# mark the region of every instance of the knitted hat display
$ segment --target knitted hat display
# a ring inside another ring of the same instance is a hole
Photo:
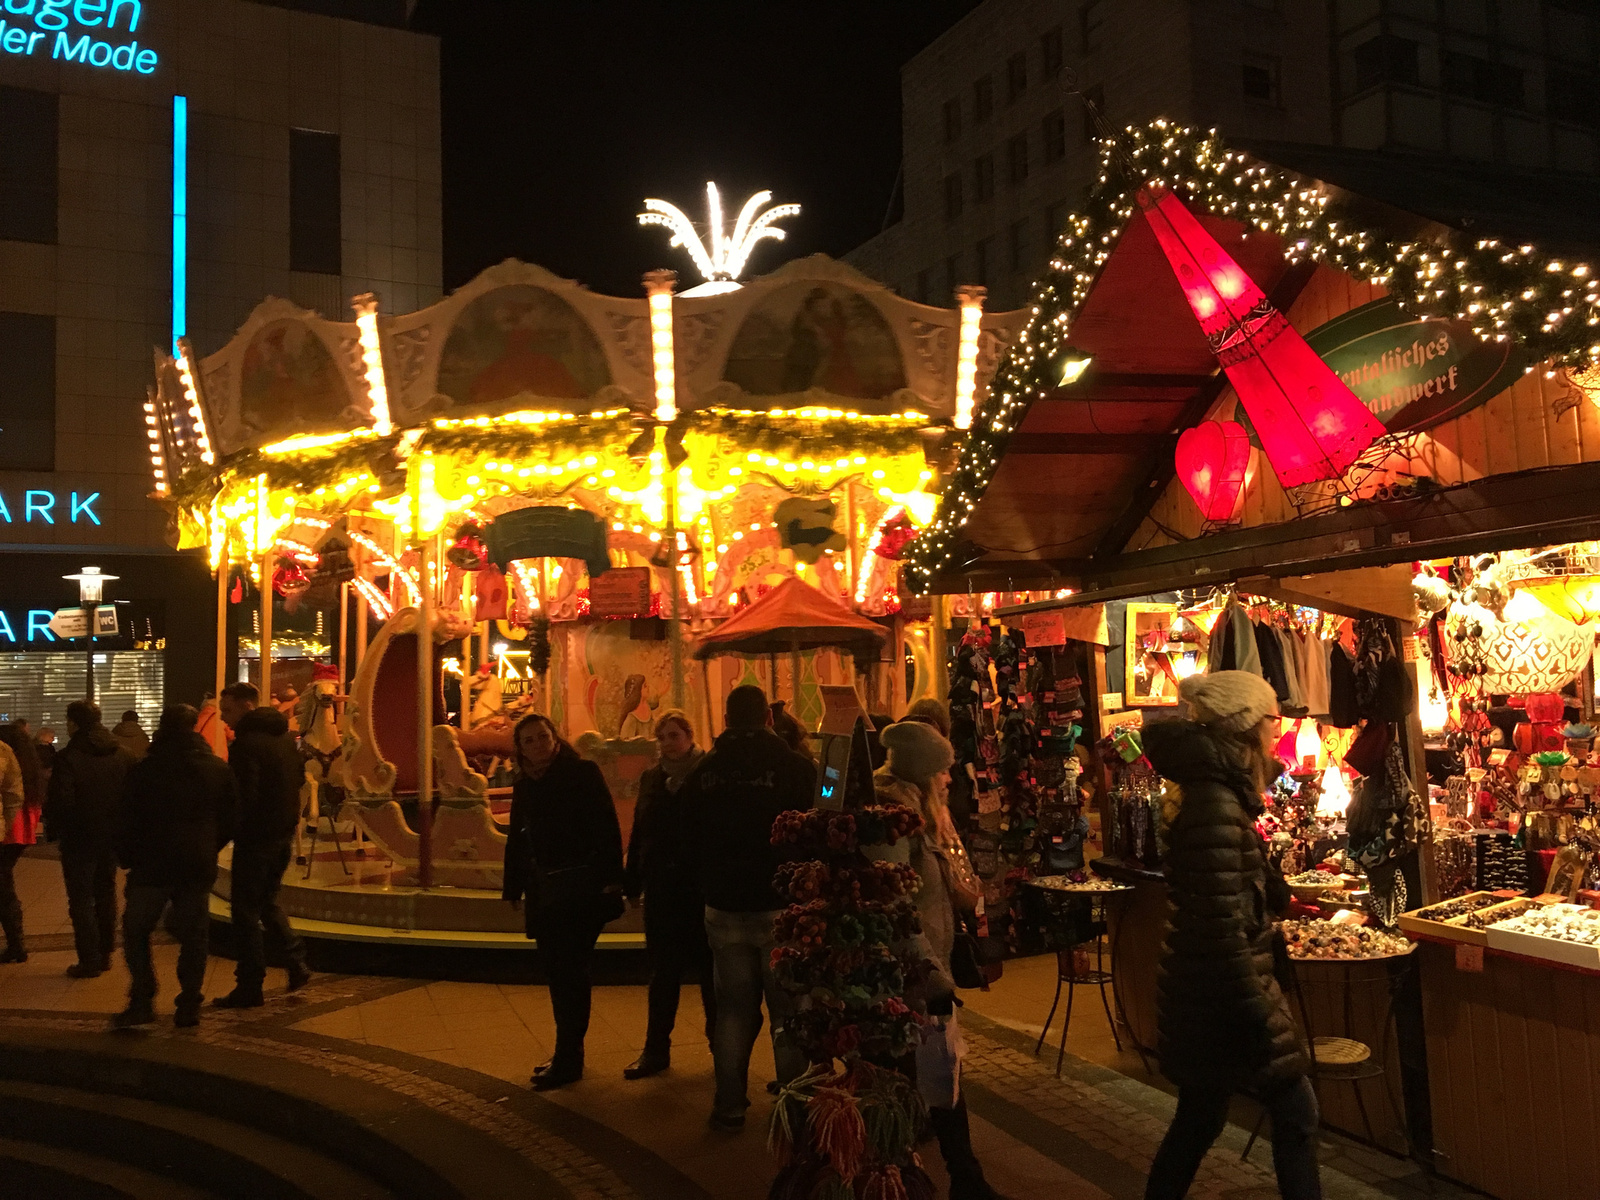
[[[901,721],[886,727],[880,735],[880,741],[887,751],[887,766],[897,777],[923,786],[952,765],[955,757],[951,744],[930,725],[919,721]]]
[[[1193,720],[1222,732],[1241,733],[1278,711],[1278,700],[1272,685],[1260,676],[1247,671],[1232,670],[1189,676],[1180,682],[1179,698],[1186,702]]]

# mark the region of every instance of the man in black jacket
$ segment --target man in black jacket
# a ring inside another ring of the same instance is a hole
[[[706,927],[713,954],[717,1016],[713,1044],[716,1091],[710,1122],[714,1128],[732,1131],[744,1127],[749,1059],[762,1022],[761,1003],[766,1000],[779,1082],[788,1082],[805,1067],[780,1028],[792,1005],[777,985],[770,969],[774,920],[782,904],[771,883],[783,856],[771,844],[772,825],[781,813],[812,806],[816,775],[814,762],[789,748],[771,729],[772,714],[761,688],[747,685],[733,689],[725,705],[725,730],[682,787],[686,850],[694,857],[706,906]]]
[[[239,791],[239,818],[232,860],[231,901],[237,961],[235,990],[213,1002],[224,1008],[249,1008],[263,1005],[266,937],[279,944],[288,963],[288,989],[294,992],[310,981],[303,945],[276,902],[282,878],[292,858],[292,840],[301,809],[304,765],[285,716],[274,707],[258,707],[259,693],[253,685],[239,682],[224,690],[219,701],[220,716],[236,733],[228,755]]]
[[[127,771],[134,761],[102,724],[100,710],[92,701],[74,701],[67,707],[68,743],[57,755],[49,786],[46,815],[50,829],[60,838],[61,862],[78,960],[66,972],[76,978],[93,978],[107,970],[115,944],[117,863],[113,843],[117,809]]]
[[[166,906],[171,903],[172,916],[168,926],[179,938],[178,978],[180,986],[174,1021],[180,1028],[198,1025],[208,950],[209,917],[208,899],[217,874],[217,853],[233,836],[239,794],[233,774],[194,730],[199,713],[191,706],[181,703],[164,710],[147,756],[130,768],[125,782],[116,838],[117,855],[128,874],[125,893],[124,954],[132,977],[128,1008],[112,1020],[115,1027],[125,1028],[152,1022],[156,980],[151,960],[150,937]]]

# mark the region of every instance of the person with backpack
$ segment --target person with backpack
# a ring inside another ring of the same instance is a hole
[[[45,819],[52,833],[59,838],[62,869],[78,961],[66,969],[73,978],[95,978],[107,969],[115,946],[117,862],[113,846],[117,812],[126,775],[134,760],[103,725],[98,705],[82,699],[69,704],[66,711],[69,740],[56,756],[49,783]]]
[[[181,943],[177,967],[179,988],[173,1024],[183,1028],[199,1024],[209,939],[209,898],[217,873],[217,853],[232,838],[238,813],[238,789],[233,773],[196,732],[198,713],[191,705],[179,704],[164,710],[147,755],[130,769],[125,782],[116,835],[116,855],[127,872],[122,946],[131,977],[128,1007],[112,1021],[114,1027],[127,1028],[152,1022],[157,983],[150,952],[150,937],[169,903],[173,912],[167,925]]]

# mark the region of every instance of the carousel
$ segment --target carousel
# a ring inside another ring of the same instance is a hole
[[[640,773],[654,760],[654,720],[669,708],[687,712],[704,745],[720,731],[721,699],[737,684],[758,683],[812,731],[823,720],[823,688],[854,687],[866,712],[894,714],[938,688],[945,625],[986,599],[901,600],[900,555],[935,510],[943,465],[953,461],[987,381],[1023,326],[1025,313],[985,314],[982,288],[960,288],[951,309],[920,305],[822,255],[796,260],[762,277],[738,281],[748,250],[794,210],[759,193],[726,230],[714,188],[707,241],[678,209],[653,200],[640,221],[667,226],[706,280],[681,292],[671,271],[648,272],[640,298],[605,297],[535,266],[508,260],[422,311],[389,315],[373,294],[353,299],[353,320],[341,321],[269,297],[225,346],[203,357],[183,338],[172,356],[158,353],[147,408],[155,492],[171,513],[179,548],[206,552],[217,581],[216,689],[246,678],[293,716],[308,767],[300,847],[281,896],[286,911],[306,935],[422,944],[526,947],[517,915],[499,901],[514,721],[541,711],[608,776],[626,837]],[[814,621],[838,623],[839,637],[794,637],[777,652],[729,653],[716,636],[722,625],[769,624],[756,609],[792,606],[794,588],[806,588]],[[632,913],[605,934],[602,945],[636,944]],[[215,907],[225,914],[226,854]]]

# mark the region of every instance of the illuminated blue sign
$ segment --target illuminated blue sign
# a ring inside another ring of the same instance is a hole
[[[21,492],[22,502],[16,507],[14,497],[9,499],[4,491],[0,491],[0,524],[91,524],[97,527],[103,523],[93,507],[100,499],[100,492],[79,493],[72,490],[64,495],[48,489],[29,489]]]
[[[116,36],[136,33],[143,8],[139,0],[0,0],[0,53],[45,58],[146,75],[153,74],[158,66],[158,54],[134,40]]]
[[[48,627],[55,611],[49,609],[5,610],[0,608],[0,646],[38,645],[57,642],[57,637]]]

